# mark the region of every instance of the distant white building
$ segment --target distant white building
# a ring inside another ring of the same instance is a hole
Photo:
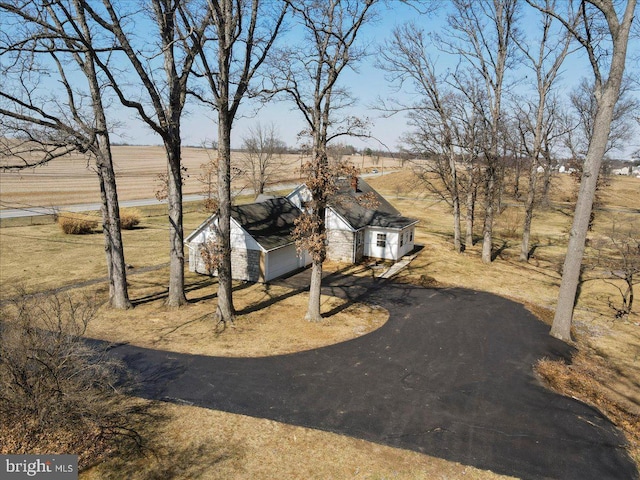
[[[614,175],[623,175],[628,176],[630,173],[630,167],[626,166],[621,168],[615,169],[613,169],[611,173]]]

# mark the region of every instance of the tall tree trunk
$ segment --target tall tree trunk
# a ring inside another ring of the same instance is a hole
[[[312,264],[309,296],[309,300],[307,312],[305,316],[305,320],[313,322],[318,322],[322,320],[320,308],[322,276],[323,270],[323,262],[319,261],[313,260]]]
[[[104,180],[99,170],[99,165],[97,174],[99,182],[101,202],[101,208],[102,228],[104,239],[104,248],[106,259],[107,275],[109,286],[109,304],[111,304],[111,300],[114,295],[114,283],[112,280],[112,273],[113,267],[112,252],[110,236],[110,229],[111,229],[105,189]]]
[[[535,199],[535,193],[537,186],[537,178],[538,174],[537,171],[538,165],[536,161],[532,159],[527,197],[525,201],[525,213],[523,227],[523,232],[521,245],[520,260],[525,262],[529,260],[530,250],[530,237],[533,214]]]
[[[496,177],[496,172],[494,166],[489,165],[487,168],[485,190],[485,210],[483,230],[482,261],[487,264],[492,262],[492,235],[494,214]]]
[[[179,120],[175,129],[169,137],[170,141],[164,143],[168,156],[168,177],[167,194],[169,225],[170,263],[169,288],[167,305],[173,307],[181,306],[187,302],[184,290],[184,270],[183,219],[182,192],[181,149],[179,127]]]
[[[473,236],[475,211],[476,191],[476,183],[474,177],[474,173],[472,168],[469,168],[466,201],[466,233],[465,246],[467,249],[472,247],[474,241]]]
[[[103,232],[105,239],[105,252],[107,264],[109,287],[109,303],[113,308],[126,309],[132,306],[128,294],[126,267],[124,256],[124,250],[121,233],[121,226],[119,212],[119,203],[117,193],[115,175],[111,158],[110,147],[101,145],[101,152],[96,159],[101,193],[102,209]],[[108,146],[108,138],[106,141]]]
[[[109,302],[112,307],[120,309],[127,309],[132,307],[128,294],[126,266],[122,239],[118,195],[110,141],[101,90],[98,81],[95,66],[95,58],[92,51],[84,56],[84,62],[78,61],[83,66],[83,70],[88,82],[91,97],[94,116],[97,145],[94,151],[96,162],[96,167],[99,178],[102,204],[101,210],[109,286]],[[90,32],[82,8],[77,3],[75,6],[82,29],[87,38],[90,38]]]
[[[602,93],[594,123],[594,132],[583,167],[583,172],[566,254],[556,310],[550,334],[557,338],[567,341],[571,340],[571,326],[585,245],[601,164],[605,151],[615,104],[618,96],[619,86],[618,81],[618,88],[610,87]]]
[[[618,99],[625,66],[628,40],[637,0],[628,0],[622,23],[618,23],[617,15],[612,3],[606,4],[601,11],[606,19],[613,44],[613,49],[608,77],[604,83],[598,82],[601,78],[597,64],[594,59],[593,48],[589,51],[598,87],[595,91],[597,106],[592,135],[583,168],[583,172],[565,259],[557,306],[550,334],[555,337],[567,341],[571,340],[571,327],[587,233],[603,157],[605,153],[616,103]]]
[[[314,169],[315,181],[315,189],[312,189],[312,193],[314,208],[312,213],[316,218],[313,237],[317,239],[318,243],[314,245],[314,250],[312,254],[312,268],[308,307],[305,319],[312,322],[318,322],[322,321],[321,311],[320,311],[323,264],[326,258],[326,246],[324,240],[324,235],[326,231],[325,218],[326,220],[326,188],[325,184],[328,180],[326,149],[322,146],[326,144],[326,139],[324,142],[316,140],[315,152],[316,164]]]
[[[551,205],[550,195],[552,178],[552,171],[551,156],[548,145],[545,144],[544,153],[543,153],[545,161],[543,177],[543,181],[541,198],[541,202],[544,207],[547,208]]]
[[[520,190],[520,180],[522,168],[522,160],[519,154],[515,162],[515,166],[513,195],[516,200],[519,200],[521,195]]]
[[[453,213],[454,245],[454,250],[460,254],[462,250],[460,216],[460,203],[457,172],[455,158],[455,153],[452,148],[450,141],[449,144],[449,154],[448,152],[449,167],[451,178],[451,192]]]
[[[494,205],[495,205],[494,209],[498,216],[503,213],[503,201],[505,185],[505,175],[506,171],[504,163],[498,167],[497,171],[498,173],[495,177],[495,183],[498,188],[494,188],[495,196]]]
[[[454,250],[458,253],[462,253],[461,228],[461,224],[460,203],[459,196],[456,194],[453,201],[453,212],[454,234]]]
[[[218,199],[219,203],[218,212],[218,240],[221,253],[221,259],[218,269],[218,301],[216,315],[219,322],[233,322],[235,314],[232,295],[231,234],[231,161],[230,141],[231,123],[225,108],[219,112],[218,120]],[[221,105],[227,105],[222,100]]]
[[[525,262],[529,260],[530,250],[530,237],[537,186],[538,170],[540,163],[540,157],[542,145],[543,127],[547,91],[542,88],[544,87],[539,86],[539,98],[536,117],[536,124],[534,130],[534,138],[529,179],[529,187],[525,204],[525,213],[521,246],[520,260]]]

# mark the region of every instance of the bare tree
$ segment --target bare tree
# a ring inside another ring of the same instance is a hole
[[[577,159],[584,160],[587,153],[590,140],[593,135],[594,124],[598,106],[594,92],[594,83],[584,78],[570,95],[571,105],[577,118],[575,119],[576,127],[569,139],[571,141],[567,145]],[[635,134],[634,115],[640,108],[640,103],[634,95],[631,79],[623,76],[618,100],[614,108],[610,132],[607,143],[605,154],[616,149],[623,149],[626,143]]]
[[[473,247],[474,239],[475,211],[478,191],[481,181],[480,161],[483,151],[484,130],[485,124],[472,106],[480,102],[475,100],[459,110],[460,163],[465,167],[460,176],[461,193],[465,198],[465,248]],[[478,86],[473,84],[467,84],[465,98],[469,97],[476,99],[482,96],[482,92]]]
[[[520,257],[521,261],[528,261],[530,253],[530,235],[539,174],[538,169],[543,166],[542,153],[545,138],[548,138],[550,127],[553,121],[553,105],[550,93],[559,74],[560,68],[569,52],[572,36],[565,30],[564,34],[555,34],[552,28],[554,19],[551,15],[542,13],[541,24],[541,36],[538,44],[537,55],[530,53],[530,45],[517,42],[529,66],[535,74],[537,100],[525,103],[527,109],[521,109],[520,122],[523,145],[531,161],[527,196],[525,202],[525,210]],[[545,9],[555,8],[556,0],[546,0]]]
[[[638,225],[628,224],[621,226],[613,224],[606,238],[594,244],[598,252],[598,264],[606,270],[609,276],[605,281],[614,287],[619,293],[618,302],[609,300],[609,306],[614,310],[616,318],[627,318],[632,311],[634,302],[634,286],[640,283],[640,229]],[[623,287],[619,286],[621,280]],[[613,282],[614,278],[617,282]]]
[[[201,192],[204,197],[203,204],[205,211],[212,213],[218,212],[219,204],[219,200],[218,196],[219,192],[218,184],[219,176],[219,156],[217,150],[217,145],[212,149],[205,149],[209,161],[200,165],[200,172],[196,180],[201,184],[202,188]],[[229,183],[234,184],[236,180],[243,176],[243,169],[239,166],[235,166],[230,169],[231,178]],[[234,203],[235,198],[243,194],[243,188],[237,188],[231,194],[231,199]]]
[[[448,27],[444,33],[436,37],[441,49],[460,58],[467,69],[456,72],[458,84],[463,94],[468,92],[464,87],[472,83],[480,83],[484,88],[483,97],[467,98],[473,103],[477,114],[486,125],[485,129],[487,135],[483,153],[485,164],[484,171],[485,175],[484,184],[485,191],[482,260],[486,263],[492,262],[492,235],[500,168],[499,145],[500,129],[503,113],[503,93],[506,87],[506,77],[515,57],[515,45],[512,39],[518,35],[516,24],[518,4],[515,0],[483,0],[471,3],[461,0],[451,1],[453,10],[447,17]]]
[[[462,251],[460,216],[460,199],[456,161],[460,147],[459,129],[455,122],[458,115],[454,112],[460,105],[461,98],[448,90],[445,79],[437,75],[434,63],[430,57],[423,31],[413,24],[408,24],[394,30],[392,39],[384,44],[379,51],[380,64],[388,73],[390,78],[398,82],[400,87],[406,83],[410,83],[412,98],[417,99],[411,104],[394,102],[386,109],[392,112],[409,111],[409,122],[416,130],[403,138],[413,153],[426,157],[428,161],[417,164],[417,175],[429,189],[439,194],[451,206],[453,214],[454,249],[458,252]],[[433,173],[444,186],[444,190],[430,180]]]
[[[340,117],[335,114],[353,103],[353,98],[338,83],[341,73],[362,58],[365,52],[356,43],[357,35],[370,16],[375,0],[347,1],[335,0],[300,2],[287,0],[306,35],[305,42],[294,48],[285,48],[280,51],[272,68],[274,91],[283,92],[295,105],[304,118],[306,126],[303,136],[310,139],[311,158],[304,170],[307,174],[306,184],[312,194],[311,206],[298,225],[300,241],[299,246],[308,250],[312,258],[312,269],[309,302],[306,319],[312,321],[321,321],[320,299],[323,263],[326,257],[325,233],[325,215],[328,199],[336,190],[336,172],[330,171],[327,152],[327,144],[339,136],[364,134],[365,123],[360,119],[352,117]]]
[[[344,158],[355,154],[355,147],[341,143],[335,143],[335,142],[327,146],[327,153],[329,164],[337,166],[340,165],[348,160]]]
[[[263,194],[267,185],[282,169],[282,156],[286,151],[286,144],[279,138],[276,126],[273,123],[265,125],[258,123],[248,129],[247,133],[243,139],[243,151],[238,166],[248,177],[256,197]]]
[[[208,29],[198,35],[198,63],[194,65],[195,75],[204,82],[207,93],[202,89],[191,92],[205,104],[216,110],[218,123],[218,221],[216,225],[220,253],[217,268],[219,285],[216,317],[223,322],[233,322],[235,314],[232,296],[231,255],[231,135],[233,124],[243,99],[258,93],[248,87],[264,62],[280,31],[287,9],[286,1],[276,5],[258,0],[207,0],[207,8],[211,16],[211,23]]]
[[[114,46],[110,51],[98,56],[97,63],[109,80],[110,85],[123,105],[136,111],[141,120],[161,137],[167,158],[167,196],[169,223],[170,268],[167,306],[179,306],[186,302],[184,290],[184,262],[182,192],[181,133],[181,120],[187,97],[188,81],[196,53],[200,47],[198,33],[203,31],[210,21],[206,8],[197,16],[188,16],[184,10],[188,5],[197,11],[197,2],[187,4],[172,0],[148,0],[147,8],[129,10],[126,3],[103,0],[101,5],[83,0],[78,1],[92,21],[92,28],[101,28],[104,35],[109,35]],[[147,15],[151,15],[153,37],[142,42],[137,34],[135,23],[147,21]],[[122,71],[127,71],[127,75],[121,75]]]
[[[11,132],[23,140],[5,138],[8,153],[24,159],[19,168],[41,164],[72,152],[88,153],[94,160],[99,180],[102,203],[102,218],[109,283],[110,304],[116,308],[130,308],[131,304],[128,294],[124,253],[120,227],[119,205],[111,151],[109,131],[103,98],[103,84],[97,72],[95,61],[98,49],[84,12],[77,1],[41,4],[34,1],[0,3],[0,11],[16,20],[22,29],[16,25],[3,36],[0,55],[6,59],[13,54],[0,89],[0,97],[4,102],[0,109],[0,119],[7,132]],[[80,85],[69,66],[75,64],[86,81],[84,86]],[[62,88],[61,92],[54,89],[49,75],[53,75]],[[85,102],[89,104],[88,108],[82,107]]]
[[[589,146],[584,163],[583,172],[566,254],[557,306],[550,334],[565,341],[571,340],[571,326],[586,238],[601,165],[607,146],[612,121],[624,74],[629,36],[636,6],[636,0],[628,0],[625,4],[615,3],[611,0],[581,0],[575,14],[580,16],[579,27],[575,27],[574,17],[561,15],[536,3],[532,0],[526,0],[531,4],[560,20],[585,50],[594,74],[594,94],[597,104]]]

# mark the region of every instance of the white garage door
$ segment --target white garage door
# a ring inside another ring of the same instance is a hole
[[[268,253],[268,262],[266,279],[267,281],[278,277],[297,269],[299,265],[299,260],[295,245],[289,245]]]

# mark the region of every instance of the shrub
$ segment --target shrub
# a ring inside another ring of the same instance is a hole
[[[49,296],[20,294],[10,305],[3,308],[0,331],[0,454],[27,454],[45,451],[53,453],[76,453],[80,455],[80,465],[87,465],[118,447],[128,445],[140,445],[141,440],[132,423],[141,411],[124,396],[125,370],[122,363],[107,355],[105,347],[89,343],[82,338],[88,323],[96,315],[98,304],[94,299],[73,300],[70,296],[55,294]]]
[[[98,226],[98,220],[94,217],[88,215],[75,213],[62,213],[57,215],[57,222],[65,234],[71,234],[75,235],[88,234],[92,233]]]
[[[139,224],[141,220],[141,214],[139,210],[135,209],[121,209],[120,214],[121,228],[127,230],[131,230]]]

